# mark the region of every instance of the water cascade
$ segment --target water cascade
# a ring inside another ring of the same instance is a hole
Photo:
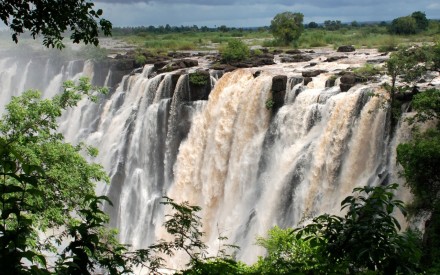
[[[102,164],[111,176],[111,185],[97,185],[97,191],[110,197],[115,206],[104,208],[111,216],[111,225],[119,229],[121,242],[132,244],[134,248],[144,247],[165,234],[161,228],[164,212],[159,203],[164,195],[202,207],[201,216],[208,245],[216,252],[219,235],[229,237],[229,242],[239,245],[238,259],[251,263],[263,252],[254,245],[256,235],[263,235],[273,226],[295,226],[301,219],[325,212],[338,213],[341,199],[348,195],[354,187],[379,184],[386,180],[391,166],[389,156],[392,152],[389,141],[385,109],[381,106],[381,97],[371,97],[371,93],[384,93],[378,85],[356,86],[346,92],[340,92],[339,87],[324,88],[325,77],[314,80],[320,82],[308,87],[289,78],[283,106],[276,111],[265,107],[271,96],[273,73],[262,71],[257,77],[251,69],[242,69],[227,73],[216,82],[212,79],[213,87],[208,100],[188,100],[191,90],[187,73],[166,73],[156,74],[153,67],[147,65],[139,72],[125,75],[118,85],[112,84],[111,93],[96,104],[84,101],[77,108],[69,110],[60,121],[60,128],[69,142],[83,141],[98,148],[101,153],[95,161]],[[97,72],[93,62],[72,61],[54,68],[49,61],[39,61],[41,69],[36,71],[36,61],[20,61],[0,58],[1,109],[12,96],[27,88],[39,88],[45,97],[51,96],[60,89],[62,81],[85,75],[101,81],[98,85],[108,85],[114,73],[110,70]]]

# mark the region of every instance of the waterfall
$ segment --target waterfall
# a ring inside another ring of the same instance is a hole
[[[169,73],[155,74],[153,66],[146,65],[141,72],[125,75],[119,85],[95,105],[84,99],[77,108],[68,110],[61,119],[59,128],[68,142],[83,141],[98,148],[100,153],[95,161],[102,164],[111,177],[111,185],[98,184],[97,193],[108,195],[115,207],[105,206],[105,210],[111,217],[111,226],[118,227],[120,242],[130,244],[135,248],[143,248],[165,235],[161,225],[165,211],[159,204],[163,195],[203,207],[201,213],[205,240],[215,254],[219,243],[218,236],[225,236],[233,243],[241,247],[237,255],[238,259],[252,264],[263,251],[254,245],[256,236],[263,235],[273,226],[296,226],[302,219],[322,213],[338,213],[341,201],[354,187],[381,184],[397,167],[389,161],[397,142],[389,142],[385,110],[379,97],[370,96],[371,93],[386,93],[377,85],[356,86],[347,92],[340,92],[339,87],[325,88],[323,77],[315,79],[313,85],[305,87],[294,78],[289,78],[284,105],[277,111],[266,109],[266,103],[272,96],[271,92],[273,75],[263,70],[256,78],[251,69],[242,69],[227,73],[216,82],[207,101],[188,101],[191,89],[187,73]],[[51,67],[51,62],[41,60],[40,79],[48,79],[47,83],[36,83],[38,71],[32,69],[38,61],[18,61],[10,59],[0,59],[1,110],[18,89],[27,89],[36,84],[47,98],[60,90],[62,82],[67,79],[77,79],[81,76],[98,77],[94,62],[73,61]],[[99,72],[102,84],[111,82],[113,72],[109,70]],[[404,136],[405,129],[398,128],[399,137]]]

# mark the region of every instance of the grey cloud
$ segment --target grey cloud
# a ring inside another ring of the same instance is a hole
[[[141,3],[170,4],[189,4],[193,5],[214,6],[239,5],[254,5],[258,4],[290,6],[295,5],[307,5],[316,7],[327,8],[334,8],[348,6],[364,6],[377,5],[385,2],[382,0],[366,0],[362,1],[346,0],[331,1],[327,0],[299,0],[295,1],[291,0],[226,0],[212,0],[208,1],[204,0],[96,0],[96,2],[109,3],[130,4],[137,3]],[[405,0],[399,2],[400,4],[403,2],[410,2]]]

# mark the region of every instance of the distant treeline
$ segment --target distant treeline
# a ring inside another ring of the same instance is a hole
[[[202,26],[200,27],[196,25],[190,26],[171,26],[168,24],[165,25],[155,26],[152,25],[148,26],[126,27],[114,27],[111,33],[115,36],[119,36],[132,35],[141,36],[149,34],[162,34],[175,33],[198,32],[264,32],[270,30],[270,26],[237,28],[235,27],[228,27],[224,25],[213,27]],[[390,32],[399,34],[400,33],[404,34],[407,31],[399,31],[403,28],[409,28],[408,33],[415,33],[417,30],[417,20],[411,21],[411,16],[397,18],[392,21],[370,22],[361,22],[353,21],[349,23],[343,22],[339,20],[327,20],[322,23],[310,22],[303,25],[307,29],[322,29],[331,31],[338,30],[345,28],[380,27],[387,27]],[[425,16],[422,20],[426,20],[422,29],[426,29],[428,26],[428,21],[438,23],[440,20],[427,20]],[[401,28],[402,22],[407,23]]]
[[[265,31],[269,30],[269,27],[249,27],[245,28],[227,27],[226,25],[222,25],[218,27],[212,27],[202,26],[200,27],[196,25],[190,26],[171,26],[167,23],[165,26],[161,25],[156,27],[151,25],[149,26],[125,27],[113,27],[112,34],[116,36],[119,35],[140,35],[149,33],[160,34],[174,33],[195,32],[229,32],[260,31]]]

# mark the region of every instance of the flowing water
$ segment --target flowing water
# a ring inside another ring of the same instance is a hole
[[[102,164],[111,177],[111,185],[97,185],[97,191],[110,197],[115,207],[104,207],[111,217],[111,225],[119,229],[121,242],[132,244],[134,248],[145,247],[159,237],[166,237],[161,226],[165,211],[159,203],[164,195],[202,207],[201,215],[205,240],[216,254],[220,235],[228,237],[229,241],[241,247],[237,257],[250,264],[263,252],[254,245],[256,236],[263,235],[274,225],[284,227],[297,225],[302,219],[322,213],[339,213],[340,202],[356,186],[384,184],[389,178],[396,179],[396,165],[392,160],[396,141],[389,141],[386,113],[380,97],[370,96],[371,93],[384,94],[378,85],[357,86],[342,94],[338,87],[324,88],[325,78],[317,78],[307,87],[290,80],[283,105],[275,114],[266,108],[266,101],[271,98],[272,74],[264,71],[256,78],[250,69],[242,69],[226,74],[216,82],[207,101],[185,101],[183,95],[190,93],[188,75],[182,74],[176,82],[172,73],[155,74],[152,66],[145,66],[141,72],[124,76],[120,84],[96,104],[83,100],[77,108],[68,110],[60,120],[60,128],[69,142],[83,141],[98,148],[100,153],[95,161]],[[37,88],[43,91],[43,97],[49,97],[59,91],[64,80],[87,76],[93,79],[97,77],[93,62],[73,61],[54,67],[49,60],[39,63],[39,71],[34,60],[23,61],[7,58],[0,60],[0,110],[15,95],[28,88]],[[112,72],[106,71],[100,77],[107,85]],[[405,129],[398,129],[398,138],[404,137]]]

